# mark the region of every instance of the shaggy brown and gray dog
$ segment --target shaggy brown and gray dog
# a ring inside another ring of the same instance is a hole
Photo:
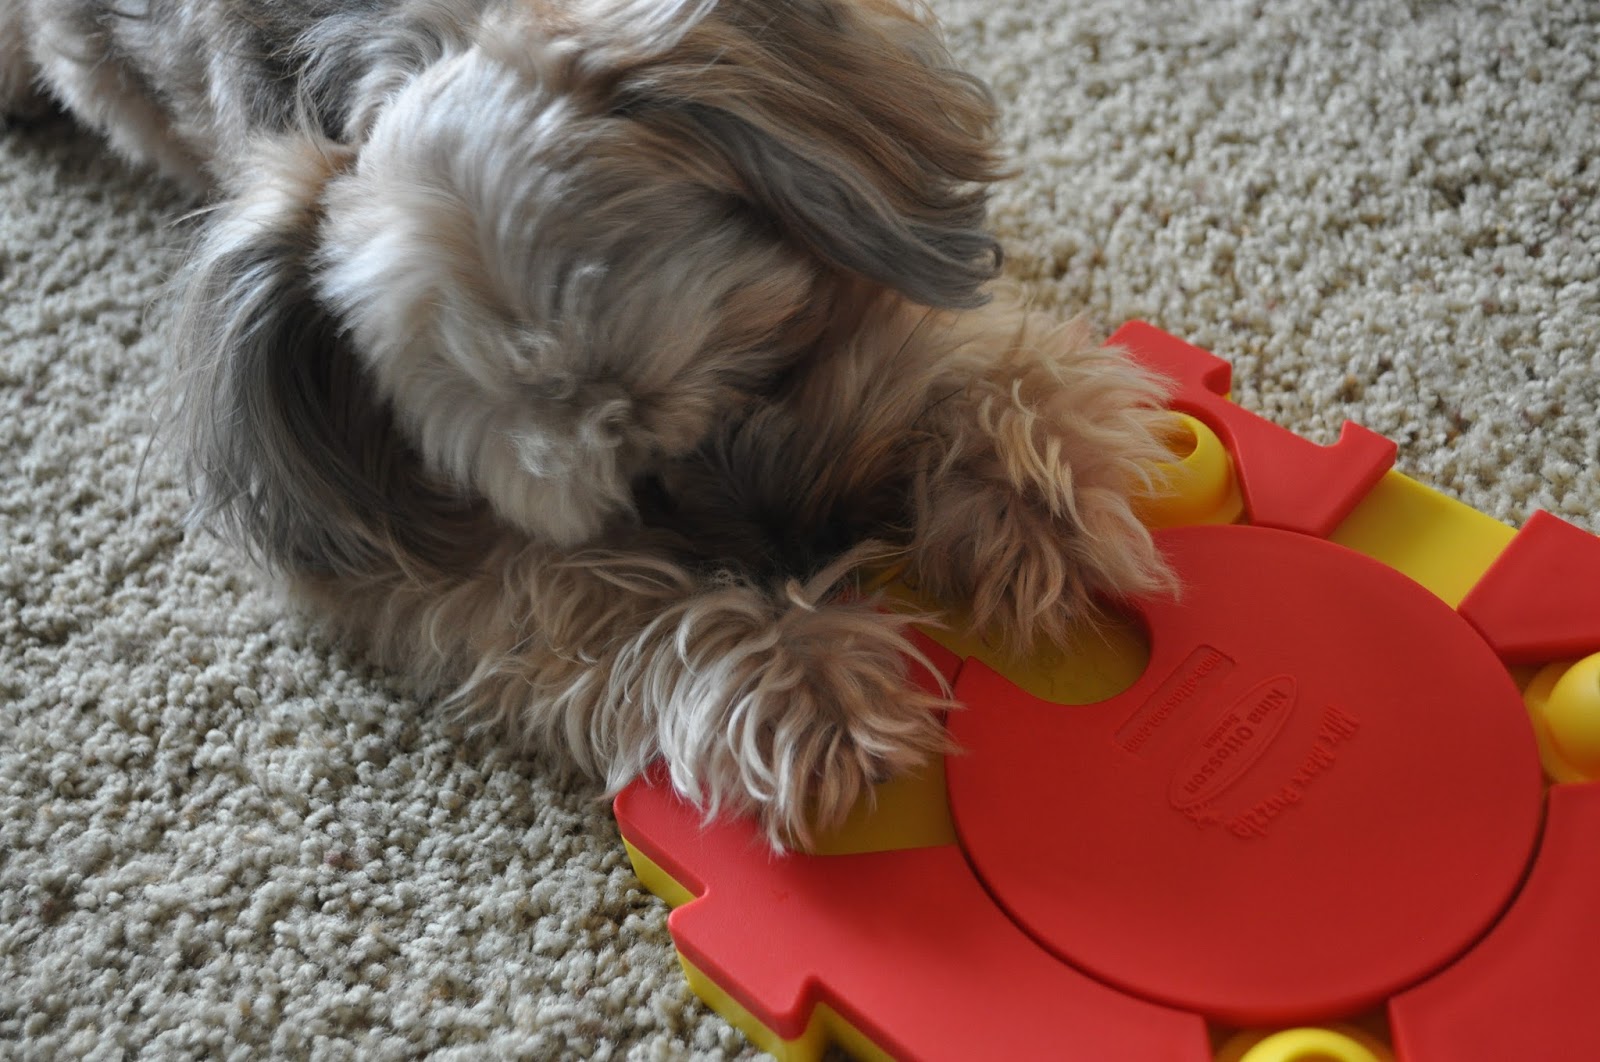
[[[981,83],[954,68],[928,16],[900,0],[0,0],[0,108],[15,113],[47,93],[130,157],[207,191],[215,203],[182,282],[174,380],[200,515],[233,533],[371,653],[515,738],[558,748],[617,788],[662,756],[678,789],[708,808],[754,809],[776,843],[804,842],[845,813],[870,784],[945,747],[940,698],[908,692],[907,619],[882,609],[859,575],[895,564],[931,598],[962,602],[979,628],[1017,644],[1056,639],[1100,597],[1159,586],[1165,569],[1129,504],[1163,454],[1158,386],[1084,332],[988,300],[1001,252],[985,226],[987,186],[998,174],[993,102]]]

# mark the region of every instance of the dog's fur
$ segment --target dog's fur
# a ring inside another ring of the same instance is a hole
[[[964,602],[972,623],[1015,644],[1057,639],[1101,597],[1161,586],[1165,569],[1129,504],[1163,454],[1159,386],[1083,330],[988,301],[1001,252],[985,226],[987,186],[998,174],[994,108],[983,85],[953,68],[929,17],[903,0],[0,0],[0,108],[16,113],[45,91],[127,155],[207,192],[215,201],[185,277],[174,349],[183,439],[202,515],[233,533],[378,657],[516,737],[559,748],[616,788],[662,756],[678,789],[707,807],[757,810],[775,843],[804,842],[842,816],[873,782],[945,748],[941,698],[908,692],[907,618],[884,609],[858,575],[895,564],[931,598]]]

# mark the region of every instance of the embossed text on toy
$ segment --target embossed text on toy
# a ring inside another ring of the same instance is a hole
[[[1124,722],[1114,735],[1114,741],[1126,752],[1136,754],[1175,716],[1179,709],[1202,693],[1208,694],[1235,668],[1235,661],[1214,647],[1202,644],[1192,651],[1173,671],[1169,676]]]
[[[1341,748],[1359,733],[1361,723],[1358,718],[1330,704],[1324,708],[1317,735],[1309,751],[1296,767],[1292,775],[1279,787],[1241,812],[1226,817],[1210,803],[1194,804],[1176,809],[1201,828],[1223,823],[1231,835],[1244,839],[1265,838],[1276,820],[1285,812],[1299,805],[1310,786],[1338,765]]]
[[[1209,729],[1195,753],[1182,761],[1173,775],[1169,795],[1171,803],[1180,810],[1193,806],[1207,804],[1242,780],[1281,734],[1295,708],[1297,684],[1292,675],[1280,674],[1259,683],[1235,701]]]

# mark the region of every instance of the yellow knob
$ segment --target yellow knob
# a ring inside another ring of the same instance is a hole
[[[1587,779],[1600,778],[1600,652],[1580,660],[1559,674],[1540,707],[1554,753],[1565,764]]]
[[[1229,1042],[1218,1056],[1219,1062],[1393,1062],[1393,1056],[1381,1042],[1352,1028],[1296,1028],[1264,1036],[1258,1033],[1245,1033]]]
[[[1230,523],[1238,519],[1243,507],[1232,461],[1220,438],[1201,421],[1186,414],[1173,413],[1173,427],[1167,440],[1175,458],[1158,466],[1155,473],[1156,492],[1139,501],[1138,514],[1151,529],[1200,524]]]

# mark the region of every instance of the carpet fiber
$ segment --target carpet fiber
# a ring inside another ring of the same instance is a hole
[[[168,314],[160,292],[182,242],[173,222],[187,204],[60,120],[0,133],[0,1054],[22,1058],[223,1057],[724,1058],[750,1049],[688,993],[673,959],[663,906],[637,886],[597,792],[553,767],[465,745],[399,682],[337,648],[224,548],[181,530],[185,492],[161,461],[140,465],[161,383],[156,369]],[[1240,402],[1320,442],[1350,417],[1400,442],[1399,467],[1513,524],[1540,506],[1592,530],[1600,523],[1600,11],[1591,2],[1421,3],[1276,0],[934,0],[959,58],[995,85],[1020,173],[999,191],[992,215],[1009,249],[1008,272],[1042,304],[1090,315],[1105,328],[1141,317],[1232,360]]]

